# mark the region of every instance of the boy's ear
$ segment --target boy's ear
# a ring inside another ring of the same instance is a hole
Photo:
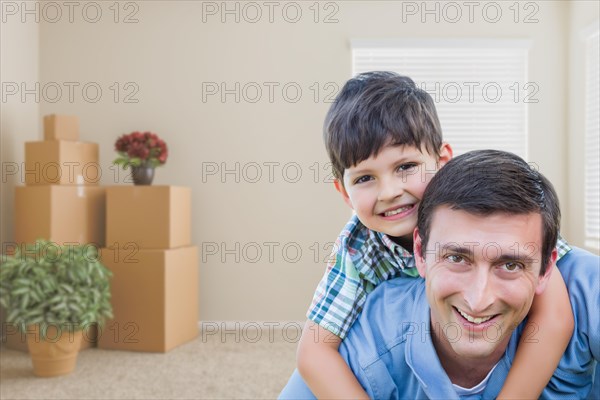
[[[334,185],[337,191],[341,194],[343,198],[346,203],[350,208],[354,209],[349,197],[346,191],[342,182],[338,179],[334,179]]]
[[[418,228],[416,226],[413,232],[413,254],[418,272],[421,277],[425,278],[426,273],[425,260],[422,254],[423,254],[422,243]]]
[[[546,270],[543,276],[542,275],[538,281],[538,284],[536,288],[536,294],[540,294],[544,292],[550,280],[550,278],[556,265],[556,261],[558,257],[558,253],[555,247],[551,254],[550,259],[547,266],[546,265]],[[558,274],[560,275],[560,271]]]
[[[438,163],[440,168],[444,166],[447,162],[451,160],[453,155],[453,151],[452,148],[449,143],[444,142],[440,148],[440,150],[439,154],[440,154]]]

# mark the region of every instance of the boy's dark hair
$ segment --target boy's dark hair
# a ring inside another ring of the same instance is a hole
[[[335,178],[342,180],[345,169],[351,167],[372,156],[376,156],[385,145],[411,145],[421,150],[422,146],[432,155],[438,156],[442,141],[441,129],[433,99],[427,92],[417,87],[412,79],[392,72],[376,71],[359,74],[345,83],[328,112],[324,124],[324,139]]]
[[[419,207],[417,224],[422,244],[422,253],[425,253],[433,214],[438,207],[447,206],[454,210],[462,210],[472,214],[487,215],[502,213],[517,215],[532,213],[540,213],[542,218],[542,247],[541,251],[542,261],[540,275],[544,274],[552,252],[556,245],[560,224],[560,211],[558,198],[551,183],[541,174],[519,157],[511,153],[494,150],[479,150],[466,153],[451,160],[433,177],[426,189]]]

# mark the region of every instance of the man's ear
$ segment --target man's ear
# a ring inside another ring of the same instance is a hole
[[[426,273],[426,269],[425,260],[423,256],[423,251],[421,238],[419,234],[419,230],[416,226],[413,232],[413,254],[418,272],[422,278],[425,278]]]
[[[343,198],[346,203],[350,208],[354,209],[351,201],[346,191],[342,182],[338,179],[334,179],[334,185],[337,191],[341,194]]]
[[[444,142],[440,148],[439,154],[440,154],[439,158],[438,163],[439,168],[443,167],[447,162],[451,160],[453,156],[453,152],[452,148],[449,143]]]
[[[536,290],[535,294],[541,294],[546,288],[556,265],[556,261],[558,257],[558,254],[556,248],[554,248],[551,254],[550,259],[546,268],[544,275],[540,277]]]

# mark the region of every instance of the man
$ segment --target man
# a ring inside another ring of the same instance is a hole
[[[523,332],[523,321],[536,294],[541,294],[553,269],[560,216],[557,197],[550,183],[520,158],[509,153],[487,150],[468,153],[452,160],[433,177],[424,195],[414,236],[417,267],[424,280],[399,278],[383,284],[370,295],[361,315],[339,348],[341,354],[371,398],[496,398],[510,369],[521,334],[535,341],[535,331]],[[579,249],[574,249],[557,263],[567,285],[575,319],[575,331],[554,375],[542,394],[542,398],[600,398],[596,365],[600,355],[600,261],[598,257]],[[281,398],[313,398],[297,371],[282,392]]]

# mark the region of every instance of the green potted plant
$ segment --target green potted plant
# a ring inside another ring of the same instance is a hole
[[[93,323],[102,324],[106,318],[112,318],[112,311],[109,280],[112,274],[99,260],[97,249],[93,245],[63,246],[44,240],[38,240],[35,244],[27,246],[24,251],[17,250],[13,256],[3,255],[0,267],[0,303],[7,311],[6,322],[18,326],[22,331],[27,333],[27,342],[33,362],[34,374],[41,376],[54,376],[69,373],[74,369],[84,330],[89,329]]]
[[[150,132],[134,132],[120,136],[115,144],[115,149],[120,156],[114,160],[113,164],[120,165],[124,169],[130,166],[134,184],[139,185],[151,185],[154,175],[154,169],[158,166],[165,164],[168,156],[168,151],[166,143],[155,134]]]

